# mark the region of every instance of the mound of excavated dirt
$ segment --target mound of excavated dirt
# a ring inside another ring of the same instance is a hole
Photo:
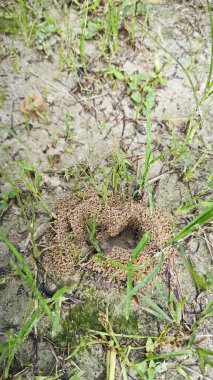
[[[100,273],[104,277],[110,281],[121,281],[126,279],[126,271],[107,262],[105,258],[109,258],[123,264],[128,262],[132,252],[138,242],[145,232],[152,232],[152,240],[147,244],[134,265],[139,265],[143,264],[154,256],[172,236],[172,232],[169,224],[167,215],[158,209],[155,209],[151,214],[144,203],[129,199],[124,202],[118,194],[110,197],[107,205],[103,205],[95,190],[90,188],[85,190],[83,201],[73,195],[58,202],[54,211],[56,215],[56,219],[53,226],[48,236],[47,248],[43,260],[43,267],[48,274],[52,274],[65,280],[72,277],[77,268],[81,267],[96,273]],[[95,214],[97,215],[97,225],[95,239],[98,241],[103,253],[103,258],[98,257],[89,240],[85,219],[86,213],[92,225]],[[151,271],[158,261],[160,257],[156,257],[150,266],[138,272],[143,275]],[[173,249],[169,249],[167,253],[165,263],[170,264],[174,253]]]
[[[33,119],[40,117],[42,116],[40,115],[47,115],[48,111],[48,109],[47,105],[44,100],[43,96],[38,92],[27,96],[22,100],[20,104],[20,108],[23,114],[32,118]]]

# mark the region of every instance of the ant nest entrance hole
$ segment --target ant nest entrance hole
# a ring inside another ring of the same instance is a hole
[[[43,258],[43,266],[48,275],[52,275],[65,281],[72,278],[77,270],[87,270],[100,275],[112,282],[121,283],[126,280],[127,272],[120,267],[113,265],[112,261],[125,265],[127,264],[135,247],[145,232],[151,232],[152,236],[150,241],[146,245],[134,264],[136,266],[142,265],[151,259],[151,264],[137,272],[137,275],[145,275],[151,271],[159,260],[159,255],[156,255],[159,251],[172,236],[172,232],[168,215],[157,208],[151,213],[143,202],[133,200],[132,198],[123,201],[120,195],[113,195],[109,197],[107,205],[104,205],[94,189],[86,188],[82,200],[73,195],[58,202],[54,210],[56,217],[53,228],[51,228],[47,238],[47,248]],[[95,234],[94,238],[102,252],[101,256],[97,254],[89,236],[85,215],[92,229],[95,217],[96,221]],[[162,275],[167,266],[172,267],[175,250],[168,247],[164,263],[158,275]]]
[[[138,237],[138,231],[133,229],[131,226],[127,226],[125,229],[118,234],[114,236],[109,236],[104,242],[100,244],[101,249],[103,250],[104,254],[108,255],[114,248],[119,247],[122,249],[129,249],[133,250],[137,244],[139,240]]]

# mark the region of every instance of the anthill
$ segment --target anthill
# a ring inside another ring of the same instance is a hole
[[[137,266],[143,264],[146,260],[150,260],[164,245],[171,238],[172,234],[167,215],[157,208],[151,213],[144,203],[130,199],[123,201],[119,195],[114,195],[109,198],[107,205],[104,205],[94,189],[89,188],[85,190],[84,197],[80,200],[74,195],[59,201],[54,210],[56,218],[48,236],[47,247],[43,260],[43,267],[48,274],[66,280],[71,279],[77,268],[81,268],[95,273],[99,273],[109,281],[120,283],[126,280],[126,271],[113,265],[109,260],[114,260],[122,264],[126,264],[129,260],[132,252],[137,243],[145,232],[151,232],[152,238],[141,253],[135,264]],[[96,224],[96,233],[95,238],[102,252],[101,257],[95,251],[89,239],[85,218],[86,214],[92,226],[95,216],[97,217]],[[152,270],[159,259],[157,256],[150,265],[144,269],[139,271],[141,276]],[[173,249],[170,248],[167,253],[163,271],[166,265],[172,265]]]

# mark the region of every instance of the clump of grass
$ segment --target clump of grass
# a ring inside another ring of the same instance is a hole
[[[111,191],[115,194],[117,193],[121,194],[123,200],[127,199],[128,188],[136,179],[136,175],[132,164],[121,152],[117,147],[114,154],[109,160],[109,167],[105,168],[102,168],[100,174],[102,178],[100,182],[96,180],[93,174],[88,167],[84,168],[82,165],[80,169],[82,173],[97,192],[105,205],[107,204],[109,195]]]
[[[96,213],[93,218],[93,222],[91,223],[89,219],[87,214],[84,214],[85,222],[86,222],[86,226],[89,238],[90,241],[95,250],[98,254],[101,254],[102,251],[101,250],[99,243],[95,238],[95,237],[97,230],[97,213]]]
[[[67,287],[62,288],[55,293],[50,300],[46,300],[36,286],[36,277],[34,272],[32,272],[24,258],[6,236],[0,231],[0,238],[8,247],[13,255],[15,260],[13,263],[14,268],[22,281],[27,284],[27,285],[32,293],[36,307],[31,307],[32,311],[25,319],[16,337],[12,335],[8,337],[8,341],[4,343],[0,344],[0,352],[1,350],[0,363],[5,362],[4,379],[8,379],[11,365],[14,358],[19,348],[38,322],[44,315],[48,316],[52,324],[52,333],[53,337],[57,333],[60,321],[60,307],[64,299],[64,294],[67,290]]]
[[[39,50],[42,51],[47,59],[51,58],[53,54],[53,49],[57,41],[57,35],[58,29],[56,25],[56,21],[54,19],[46,9],[45,7],[46,5],[44,1],[35,1],[32,6],[24,0],[18,0],[16,4],[12,7],[8,9],[4,8],[4,14],[6,14],[3,25],[4,30],[8,31],[8,29],[11,33],[15,33],[19,32],[22,36],[27,46],[31,46],[35,43],[35,47]]]

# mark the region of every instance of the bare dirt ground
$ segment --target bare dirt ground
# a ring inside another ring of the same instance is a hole
[[[42,197],[50,212],[37,208],[35,225],[36,241],[46,243],[45,236],[55,205],[60,197],[68,197],[75,189],[81,189],[85,180],[81,168],[87,168],[99,182],[103,176],[103,168],[109,168],[116,147],[129,159],[139,176],[145,160],[147,139],[146,132],[146,117],[141,111],[135,117],[137,104],[132,100],[126,82],[109,73],[108,67],[114,67],[123,75],[130,77],[135,74],[153,75],[157,59],[160,63],[162,77],[166,80],[155,87],[155,104],[151,112],[152,152],[154,157],[174,146],[174,133],[178,142],[185,142],[188,124],[195,109],[194,94],[184,72],[178,63],[164,51],[139,27],[135,26],[134,47],[130,43],[128,18],[120,27],[118,34],[119,48],[110,57],[103,55],[98,36],[85,41],[85,49],[87,74],[83,69],[81,52],[77,43],[82,26],[82,15],[77,7],[69,3],[65,19],[61,3],[59,1],[47,6],[48,11],[66,34],[67,19],[71,30],[72,49],[71,66],[61,63],[60,52],[65,44],[62,33],[56,35],[56,43],[49,58],[33,44],[28,47],[20,33],[13,34],[6,32],[1,34],[1,123],[0,132],[2,177],[0,178],[1,194],[8,194],[12,187],[7,175],[19,182],[24,195],[27,191],[20,178],[20,161],[33,165],[41,177],[40,189]],[[117,305],[124,293],[124,289],[93,276],[84,266],[84,272],[74,274],[69,286],[70,303],[64,305],[61,312],[62,324],[59,337],[51,339],[49,322],[44,317],[38,324],[37,336],[32,332],[18,351],[11,369],[11,378],[18,379],[50,378],[71,379],[77,371],[80,380],[106,379],[106,351],[104,345],[92,345],[69,360],[65,360],[72,347],[77,345],[76,336],[84,336],[88,329],[101,330],[97,312],[105,310],[107,305]],[[153,204],[169,214],[172,230],[177,231],[194,217],[194,208],[187,213],[181,212],[183,203],[204,191],[209,195],[207,181],[211,174],[212,154],[212,107],[207,108],[207,101],[202,109],[204,117],[201,129],[195,127],[195,134],[187,147],[187,154],[181,159],[174,160],[171,154],[156,161],[150,168],[148,178],[153,187]],[[189,70],[199,96],[204,89],[209,65],[211,48],[209,19],[203,1],[148,1],[148,13],[136,17],[141,24],[147,16],[147,29],[167,49]],[[0,286],[0,341],[4,342],[9,333],[17,334],[28,311],[32,294],[11,264],[12,257],[6,244],[1,240],[0,268],[3,280]],[[177,300],[186,295],[187,299],[184,311],[184,336],[212,297],[210,290],[202,292],[195,286],[181,259],[177,256],[170,272],[165,275],[163,281],[168,290],[171,283]],[[28,228],[17,201],[12,200],[7,211],[1,213],[1,229],[23,255],[29,265],[33,268],[32,249]],[[184,242],[187,256],[202,275],[211,270],[213,237],[209,224],[192,233]],[[115,331],[122,334],[155,335],[163,331],[164,323],[146,313],[136,299],[133,305],[133,314],[128,324],[116,309],[113,325]],[[177,371],[177,366],[181,367],[188,379],[213,379],[212,367],[207,366],[205,374],[201,374],[197,357],[192,355],[167,362],[165,371],[156,375],[158,380],[183,379],[184,375]],[[24,98],[33,93],[41,93],[48,108],[48,118],[31,117],[27,120],[20,105]],[[201,323],[198,329],[195,345],[213,351],[212,336],[212,321],[209,317]],[[166,353],[185,346],[173,332],[174,342],[164,344]],[[59,284],[46,284],[42,291],[51,296]],[[183,177],[204,153],[205,155],[193,170],[193,175],[187,180]],[[128,379],[142,379],[131,369],[127,370]],[[141,361],[140,351],[134,350],[134,361]],[[121,369],[118,361],[116,379],[120,378]],[[154,287],[150,295],[157,298],[157,291]],[[31,204],[27,203],[27,213],[31,214]],[[83,302],[83,305],[72,301],[72,297]],[[148,202],[148,197],[145,193],[143,201]],[[76,68],[73,61],[77,57]]]

